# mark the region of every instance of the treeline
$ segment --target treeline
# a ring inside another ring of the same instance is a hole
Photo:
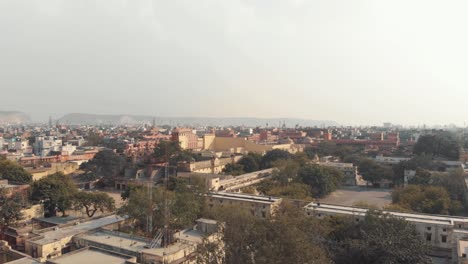
[[[222,227],[223,235],[216,240],[205,240],[198,248],[197,263],[206,264],[254,263],[258,264],[283,263],[346,263],[409,263],[431,263],[427,256],[428,248],[420,238],[413,225],[401,219],[371,211],[362,221],[356,222],[354,218],[333,216],[322,219],[306,217],[300,209],[283,202],[274,218],[269,220],[255,218],[240,208],[232,207],[226,207],[209,216],[218,220],[223,223]]]

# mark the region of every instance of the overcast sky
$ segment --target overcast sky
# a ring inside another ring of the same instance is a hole
[[[468,96],[468,24],[468,1],[394,0],[340,0],[184,0],[0,0],[0,110],[19,110],[28,113],[35,119],[46,120],[49,115],[57,117],[70,112],[109,114],[123,113],[168,116],[248,117],[290,117],[334,120],[343,124],[379,124],[387,121],[403,124],[462,124],[468,120],[468,108],[465,103]]]

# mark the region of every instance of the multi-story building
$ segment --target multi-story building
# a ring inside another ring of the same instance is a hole
[[[62,144],[62,140],[57,138],[58,137],[50,136],[40,136],[35,138],[34,149],[34,154],[38,156],[44,157],[50,155],[52,151],[53,152],[57,152],[61,151]]]
[[[13,137],[15,138],[11,138],[8,142],[8,150],[15,150],[21,152],[22,152],[28,149],[29,145],[29,144],[28,140],[22,139],[18,137]]]
[[[220,208],[232,206],[236,206],[246,210],[254,216],[261,218],[270,218],[275,215],[277,211],[282,200],[281,198],[260,196],[243,194],[237,193],[230,193],[221,192],[217,193],[210,193],[206,195],[206,201],[208,210],[214,210]]]
[[[201,144],[202,140],[199,140],[195,130],[179,128],[172,131],[172,141],[177,142],[179,143],[182,149],[189,149],[194,150],[199,149],[199,151],[202,147]]]

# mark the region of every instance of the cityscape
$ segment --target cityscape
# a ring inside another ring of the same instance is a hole
[[[0,264],[425,264],[468,264],[468,113],[464,107],[468,92],[468,54],[466,33],[468,2],[427,0],[391,1],[272,0],[268,1],[157,0],[0,0]]]

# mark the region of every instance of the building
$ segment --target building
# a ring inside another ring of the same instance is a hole
[[[15,138],[11,138],[8,142],[8,150],[14,150],[18,152],[24,152],[29,148],[29,144],[28,140],[23,139],[16,137]]]
[[[30,257],[22,253],[11,248],[11,247],[6,241],[0,240],[0,263],[19,264],[38,264],[41,262],[38,262]]]
[[[304,149],[304,145],[298,144],[264,144],[258,143],[239,137],[235,138],[227,137],[217,137],[212,134],[208,134],[203,137],[203,149],[217,152],[221,152],[235,154],[237,153],[242,154],[246,154],[252,152],[263,154],[267,152],[275,149],[279,149],[294,153],[302,151]]]
[[[61,150],[62,144],[62,140],[57,138],[58,137],[50,136],[40,136],[35,138],[34,147],[34,154],[37,156],[43,157],[48,156],[53,152],[60,152]]]
[[[66,254],[54,259],[46,261],[46,264],[80,264],[84,263],[91,264],[98,264],[102,263],[111,264],[128,264],[137,263],[136,257],[134,257],[107,250],[101,248],[87,247]]]
[[[216,193],[210,193],[206,195],[207,206],[209,210],[214,210],[214,209],[232,206],[236,206],[244,209],[251,213],[254,216],[261,218],[269,218],[275,215],[277,211],[282,200],[281,198],[260,196],[243,194],[237,193],[231,193],[220,192]]]
[[[61,227],[54,227],[38,231],[34,233],[34,237],[28,239],[25,243],[25,250],[26,254],[38,259],[42,262],[48,259],[58,257],[73,250],[74,249],[72,239],[75,235],[83,234],[90,231],[105,227],[116,227],[127,219],[116,215],[109,216],[91,220],[84,223],[76,222],[69,226]]]
[[[243,156],[235,156],[228,158],[214,158],[209,160],[194,162],[178,162],[178,171],[185,172],[205,173],[216,174],[221,173],[226,166],[226,165],[238,162]]]
[[[190,129],[177,128],[172,131],[172,141],[174,142],[178,142],[180,145],[182,149],[200,150],[202,147],[200,143],[202,142],[200,138],[200,141],[195,131]]]
[[[138,263],[144,264],[161,263],[169,264],[184,263],[190,264],[196,262],[196,253],[197,245],[202,243],[203,239],[215,239],[218,234],[219,229],[216,221],[208,219],[198,219],[196,225],[192,228],[183,230],[174,234],[174,242],[165,247],[158,245],[158,239],[150,241],[146,238],[107,230],[99,230],[80,235],[73,238],[73,243],[76,248],[91,247],[99,249],[103,249],[120,254],[134,257]]]
[[[352,163],[348,163],[328,162],[318,162],[317,164],[321,166],[330,167],[342,172],[343,174],[343,185],[353,186],[357,185],[358,172],[358,168]]]

